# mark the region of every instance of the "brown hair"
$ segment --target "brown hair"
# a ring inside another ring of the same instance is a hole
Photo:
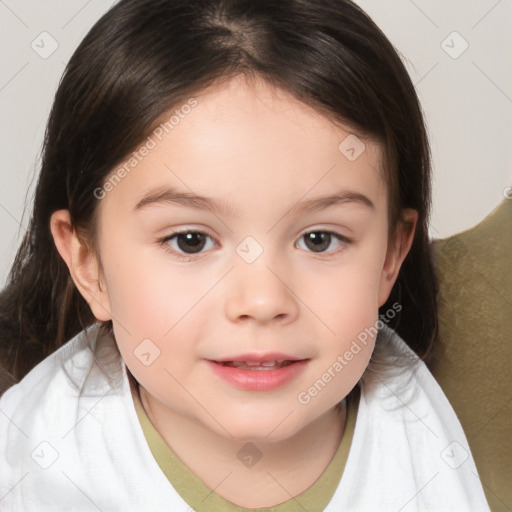
[[[216,82],[242,73],[257,75],[293,94],[296,98],[380,141],[384,150],[386,175],[390,197],[390,229],[395,229],[403,208],[413,208],[420,213],[414,241],[387,303],[381,309],[382,313],[398,302],[403,306],[399,321],[391,325],[421,358],[428,354],[436,334],[437,324],[433,271],[429,253],[427,224],[430,210],[430,154],[422,112],[412,83],[395,49],[381,31],[359,7],[348,0],[121,0],[94,25],[70,59],[58,88],[45,135],[41,167],[30,224],[16,256],[6,287],[0,295],[0,345],[8,371],[18,381],[36,364],[96,320],[71,279],[68,269],[55,248],[49,225],[53,211],[68,208],[74,229],[94,241],[94,221],[98,200],[94,194],[115,167],[148,136],[155,121],[162,113]]]

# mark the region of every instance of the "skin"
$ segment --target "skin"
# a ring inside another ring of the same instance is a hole
[[[273,506],[303,492],[319,478],[339,446],[345,422],[345,407],[335,407],[357,383],[366,368],[374,346],[373,338],[309,404],[300,404],[297,394],[308,389],[349,347],[358,334],[378,320],[378,307],[385,303],[412,242],[417,216],[413,210],[403,211],[406,221],[393,241],[388,240],[388,198],[382,170],[381,147],[376,143],[364,138],[366,149],[355,161],[349,161],[337,148],[351,131],[261,80],[238,77],[198,94],[196,107],[119,183],[99,203],[98,245],[102,266],[72,228],[67,209],[55,212],[50,223],[55,243],[76,284],[98,320],[112,319],[116,340],[125,363],[140,384],[140,397],[151,422],[180,459],[216,493],[243,507]],[[250,352],[276,351],[311,360],[298,377],[278,390],[260,392],[240,390],[216,376],[205,361]],[[167,186],[228,202],[232,211],[215,212],[161,202],[134,209],[138,202],[152,189]],[[289,211],[301,201],[326,196],[343,189],[364,194],[375,207],[349,200],[315,212]],[[206,234],[203,251],[184,262],[177,257],[193,251],[184,238],[159,242],[181,228],[198,230]],[[252,264],[244,261],[235,250],[247,236],[252,236],[264,251]],[[161,354],[150,366],[143,365],[133,352],[143,339],[150,339]],[[248,442],[253,442],[262,453],[261,461],[247,469],[235,455]],[[317,253],[304,235],[313,231],[333,231],[351,241],[340,241],[333,235]]]

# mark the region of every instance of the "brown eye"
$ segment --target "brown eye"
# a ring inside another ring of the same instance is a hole
[[[207,244],[208,239],[212,238],[203,233],[194,231],[185,231],[187,232],[176,233],[165,238],[162,242],[169,245],[173,251],[179,254],[196,254],[201,252]]]
[[[307,249],[316,253],[323,253],[331,246],[333,241],[337,241],[338,245],[333,248],[335,249],[327,252],[330,253],[335,252],[338,247],[349,242],[345,237],[336,233],[325,231],[313,231],[303,235],[300,240],[304,240]]]
[[[305,242],[307,246],[315,252],[322,252],[330,246],[331,240],[331,234],[324,232],[312,232],[304,235]]]
[[[205,236],[200,233],[192,233],[181,234],[177,235],[178,248],[186,252],[189,248],[191,253],[196,253],[201,251],[205,244]]]

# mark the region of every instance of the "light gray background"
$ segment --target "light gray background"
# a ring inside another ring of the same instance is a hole
[[[443,238],[474,226],[494,209],[506,196],[512,181],[511,151],[512,135],[512,0],[357,0],[383,30],[400,52],[415,84],[424,109],[431,139],[434,168],[434,205],[431,227],[432,238]],[[93,24],[114,2],[99,0],[0,0],[0,240],[0,287],[4,283],[18,244],[28,222],[28,211],[23,215],[26,193],[30,199],[46,122],[58,81],[71,54]],[[59,45],[51,55],[44,55],[52,50],[52,45]]]

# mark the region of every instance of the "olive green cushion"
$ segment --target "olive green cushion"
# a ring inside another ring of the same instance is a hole
[[[434,242],[434,262],[439,288],[438,295],[440,330],[438,343],[429,366],[454,408],[465,431],[492,512],[512,511],[512,251],[512,200],[504,200],[502,204],[477,226],[452,237]]]

